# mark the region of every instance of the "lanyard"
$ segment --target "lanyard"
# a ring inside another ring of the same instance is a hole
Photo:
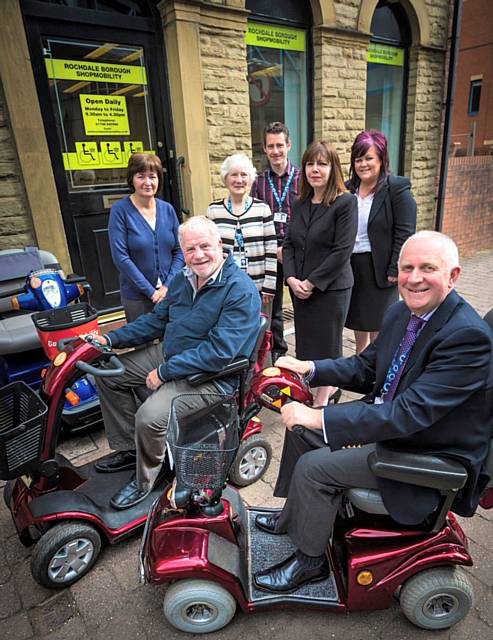
[[[243,212],[239,215],[242,215],[250,208],[251,204],[251,197],[247,196],[245,203],[245,207]],[[227,207],[228,211],[233,215],[233,209],[231,195],[228,198],[228,202]]]
[[[283,191],[280,198],[277,191],[271,178],[270,174],[269,172],[267,176],[268,180],[271,190],[280,210],[282,209],[282,206],[285,200],[291,183],[295,172],[295,167],[293,166],[291,170]]]

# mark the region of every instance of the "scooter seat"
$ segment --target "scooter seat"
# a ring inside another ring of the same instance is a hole
[[[368,513],[380,515],[389,515],[387,510],[384,505],[380,492],[374,489],[360,488],[354,488],[344,491],[345,495],[354,506],[363,511]]]
[[[31,317],[32,313],[26,313],[0,319],[0,355],[8,355],[41,348],[41,344],[35,327]]]

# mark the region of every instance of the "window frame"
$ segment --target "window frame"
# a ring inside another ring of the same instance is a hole
[[[475,116],[479,114],[480,110],[481,96],[483,80],[482,78],[476,78],[470,80],[469,94],[468,99],[468,116]],[[473,100],[477,89],[479,89],[479,94],[477,98],[477,109],[473,111],[472,106]]]

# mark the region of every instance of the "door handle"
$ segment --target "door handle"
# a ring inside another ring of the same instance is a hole
[[[184,206],[184,196],[183,179],[182,168],[185,164],[185,156],[179,156],[176,161],[176,166],[178,182],[178,193],[180,205],[180,210],[181,214],[190,215],[190,210]]]

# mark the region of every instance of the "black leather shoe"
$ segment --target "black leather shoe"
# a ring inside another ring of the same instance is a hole
[[[282,562],[268,569],[258,573],[254,577],[254,583],[258,589],[275,593],[288,593],[296,590],[305,584],[313,582],[317,582],[326,579],[330,574],[330,568],[326,558],[322,565],[313,569],[304,568],[297,559],[295,553]]]
[[[94,467],[98,472],[105,473],[119,472],[124,470],[135,469],[136,465],[136,450],[125,451],[117,452],[94,464]]]
[[[142,490],[138,488],[136,477],[133,476],[132,480],[113,496],[110,501],[110,505],[115,509],[122,510],[132,507],[146,498],[152,492],[152,487],[148,489]]]
[[[279,519],[279,513],[266,513],[264,514],[258,514],[255,520],[255,524],[257,528],[270,534],[277,535],[282,535],[281,532],[276,531],[276,526]]]

